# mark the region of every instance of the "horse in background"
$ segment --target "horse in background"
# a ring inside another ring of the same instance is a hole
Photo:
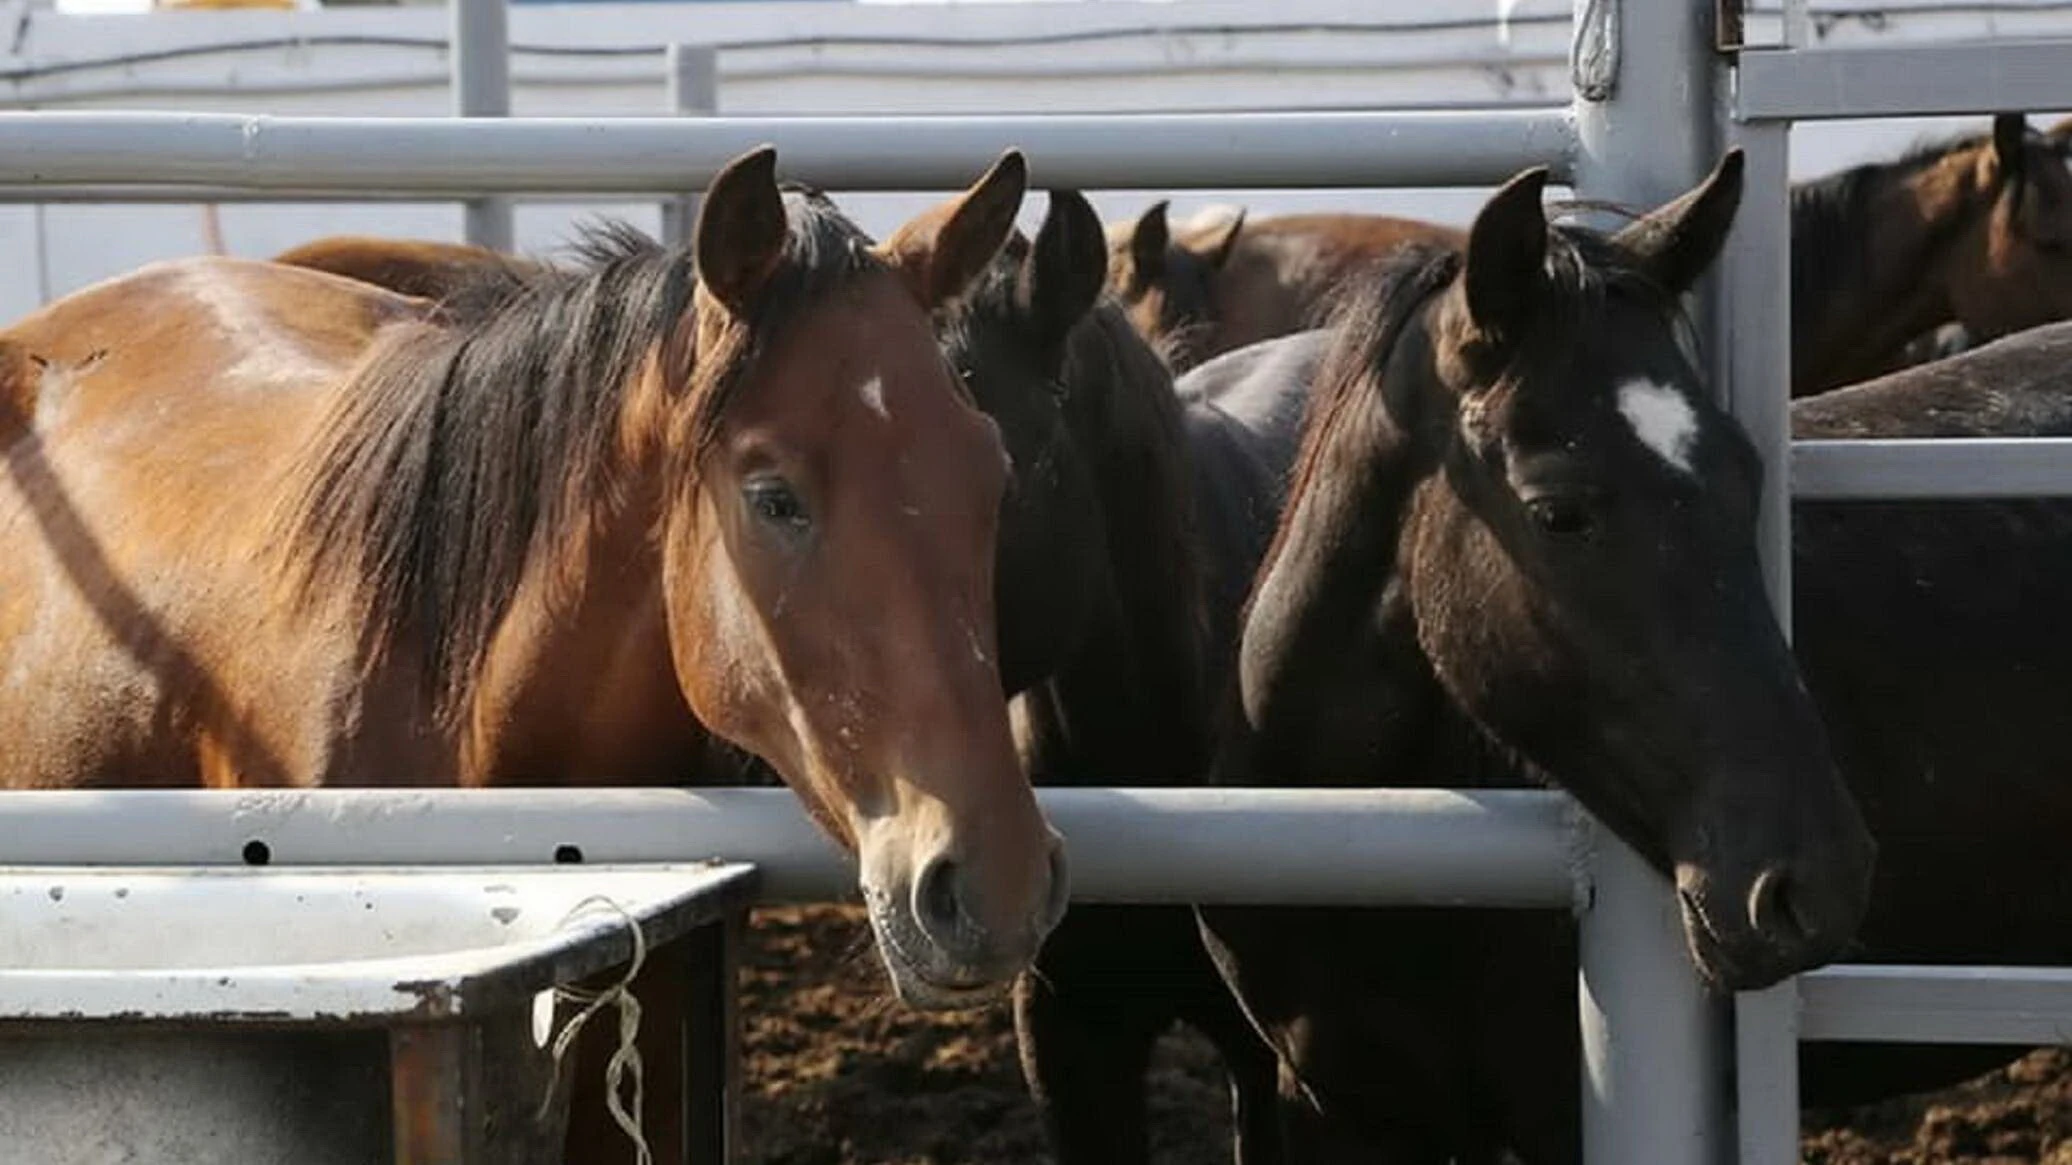
[[[1864,380],[1967,346],[2072,316],[2072,173],[2066,169],[2072,119],[2038,133],[2016,112],[1997,115],[1989,132],[1923,145],[1892,161],[1867,164],[1795,185],[1792,192],[1792,392],[1800,397]],[[1961,328],[1953,340],[1945,325]]]
[[[1351,277],[1409,243],[1458,244],[1458,230],[1415,220],[1356,214],[1306,214],[1251,220],[1241,211],[1203,215],[1174,229],[1168,222],[1169,203],[1161,199],[1130,224],[1109,233],[1109,283],[1134,323],[1161,351],[1178,374],[1211,358],[1258,341],[1317,326],[1319,313]]]
[[[2072,178],[2065,166],[2072,121],[2033,133],[2021,114],[1997,116],[1990,132],[1928,144],[1892,161],[1871,163],[1793,185],[1792,196],[1793,395],[1800,396],[1859,381],[2037,325],[2072,317]],[[1171,228],[1163,200],[1111,235],[1111,284],[1142,331],[1170,354],[1177,372],[1263,339],[1317,327],[1349,277],[1414,242],[1459,246],[1459,232],[1434,224],[1381,216],[1319,213],[1249,221],[1240,211]]]
[[[457,288],[477,282],[486,269],[503,268],[516,278],[539,274],[543,268],[535,262],[476,245],[427,240],[411,240],[364,236],[330,236],[293,247],[272,257],[272,262],[326,272],[381,287],[405,295],[441,301]]]
[[[685,783],[737,748],[766,758],[832,839],[858,855],[860,886],[894,990],[919,1008],[965,1006],[1003,994],[1064,910],[1063,855],[1017,764],[995,659],[992,571],[1006,461],[998,435],[945,366],[928,316],[983,271],[1010,232],[1027,177],[1011,152],[944,215],[877,247],[817,194],[780,192],[768,148],[729,164],[704,197],[693,256],[617,230],[594,233],[570,270],[492,271],[453,290],[463,313],[319,271],[217,258],[160,264],[59,300],[0,334],[19,430],[7,444],[0,521],[16,551],[0,567],[0,661],[26,682],[0,692],[0,719],[20,745],[0,760],[0,787]],[[672,1137],[677,1067],[650,1057],[650,1135]]]

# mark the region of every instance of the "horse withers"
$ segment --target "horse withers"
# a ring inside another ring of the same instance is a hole
[[[1845,952],[1865,911],[1875,849],[1762,591],[1753,534],[1760,464],[1745,437],[1714,404],[1693,361],[1677,299],[1715,258],[1739,203],[1740,156],[1731,153],[1706,183],[1613,236],[1549,225],[1540,202],[1545,172],[1522,174],[1484,206],[1462,252],[1416,251],[1345,306],[1314,391],[1287,505],[1248,604],[1217,780],[1232,783],[1493,786],[1556,782],[1675,882],[1693,963],[1721,991],[1760,986]],[[1203,910],[1205,933],[1230,982],[1286,1064],[1295,1158],[1486,1159],[1509,1147],[1534,1160],[1564,1160],[1574,1136],[1575,1091],[1527,1086],[1511,1047],[1573,1038],[1573,981],[1514,953],[1573,949],[1566,919],[1530,912]]]
[[[285,266],[214,259],[159,265],[58,301],[2,334],[26,402],[0,489],[0,520],[17,550],[0,569],[0,657],[23,681],[0,696],[0,723],[16,734],[0,776],[7,786],[676,783],[694,778],[723,742],[765,756],[834,839],[859,854],[861,886],[893,984],[911,1004],[952,1007],[995,996],[1026,966],[1065,905],[1062,852],[1015,761],[994,656],[992,555],[1007,469],[997,433],[946,369],[926,314],[983,269],[1010,230],[1026,182],[1020,155],[1009,155],[938,221],[876,249],[823,198],[780,193],[769,149],[739,158],[711,184],[691,254],[607,231],[576,270],[495,271],[489,307],[448,315],[370,285]]]

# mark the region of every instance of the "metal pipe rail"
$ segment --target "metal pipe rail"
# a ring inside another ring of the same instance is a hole
[[[62,112],[0,112],[0,185],[71,184],[207,185],[347,192],[407,190],[457,195],[491,191],[669,193],[702,189],[729,159],[764,142],[779,141],[784,174],[836,190],[948,190],[966,185],[1005,147],[1023,148],[1041,185],[1089,188],[1468,186],[1495,184],[1532,165],[1548,165],[1562,182],[1570,176],[1576,133],[1567,109],[1365,113],[783,118],[280,118],[218,114]]]
[[[1949,44],[1929,43],[1853,49],[1745,50],[1739,54],[1736,116],[1743,121],[1790,121],[1936,115],[1967,115],[2003,110],[2053,110],[2068,104],[2067,76],[2072,74],[2072,38]]]
[[[854,865],[810,824],[793,793],[779,788],[732,789],[428,789],[25,791],[0,797],[0,865],[230,865],[247,863],[420,865],[691,861],[721,856],[760,867],[766,899],[832,901],[854,892]],[[1540,791],[1045,788],[1038,800],[1071,847],[1074,900],[1222,904],[1576,907],[1589,843],[1587,822],[1566,796]]]
[[[1836,500],[1969,499],[2072,496],[2072,438],[1956,438],[1948,439],[1850,439],[1795,441],[1791,447],[1791,492],[1795,498]]]

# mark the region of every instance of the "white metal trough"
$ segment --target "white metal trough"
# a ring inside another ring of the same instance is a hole
[[[552,1077],[553,990],[625,965],[634,952],[633,924],[658,960],[700,932],[721,933],[750,902],[755,870],[739,863],[639,866],[347,868],[18,868],[0,871],[0,1144],[37,1147],[37,1165],[69,1165],[134,1160],[174,1165],[299,1165],[560,1160],[566,1104],[543,1105]],[[689,1008],[679,1039],[699,1020],[730,1024],[730,1005]],[[698,1032],[722,1057],[731,1053],[731,1031]],[[731,984],[731,974],[706,974],[712,984]]]

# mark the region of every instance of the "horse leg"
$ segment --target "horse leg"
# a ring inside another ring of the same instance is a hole
[[[1234,1165],[1281,1165],[1292,1158],[1283,1149],[1279,1096],[1280,1061],[1273,1050],[1255,1030],[1215,967],[1195,930],[1190,929],[1183,942],[1172,951],[1177,978],[1185,984],[1178,1018],[1204,1036],[1216,1049],[1228,1075],[1232,1108]]]
[[[1023,976],[1015,989],[1015,1017],[1024,1072],[1060,1165],[1122,1165],[1149,1160],[1145,1078],[1153,1045],[1176,1017],[1166,974],[1161,974],[1162,940],[1189,934],[1192,922],[1185,911],[1136,907],[1075,907],[1047,940],[1033,973]]]

